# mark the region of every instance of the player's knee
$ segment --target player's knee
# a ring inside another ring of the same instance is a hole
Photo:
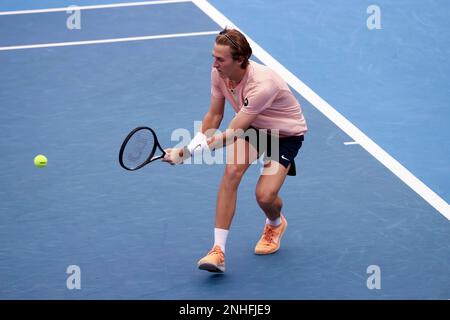
[[[240,166],[234,165],[227,165],[225,169],[224,175],[223,179],[230,183],[236,184],[239,184],[240,181],[245,172]]]
[[[255,192],[256,199],[259,205],[262,206],[269,205],[273,204],[277,197],[277,193],[272,190],[265,188],[257,188]]]

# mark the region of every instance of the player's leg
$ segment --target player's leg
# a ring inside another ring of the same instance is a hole
[[[255,254],[270,254],[276,252],[280,247],[281,238],[283,235],[287,227],[287,222],[281,211],[283,204],[282,200],[278,193],[281,188],[290,169],[290,164],[287,168],[274,160],[270,160],[265,164],[263,172],[258,181],[255,192],[257,201],[267,218],[263,233],[255,248]]]
[[[225,264],[224,257],[226,242],[230,226],[235,213],[238,187],[244,174],[251,164],[258,156],[257,151],[253,146],[243,139],[238,139],[232,144],[226,147],[226,164],[223,176],[219,188],[217,196],[216,213],[216,217],[214,233],[214,244],[213,248],[208,254],[198,262],[198,268],[213,272],[225,272]]]
[[[235,212],[238,187],[244,174],[247,170],[253,161],[257,159],[257,152],[253,146],[243,139],[236,139],[238,140],[227,148],[227,162],[219,188],[217,198],[215,228],[229,229]]]
[[[257,201],[267,218],[263,233],[255,248],[255,254],[268,254],[276,252],[279,248],[281,239],[287,227],[287,222],[284,216],[281,212],[283,202],[279,194],[280,189],[285,181],[287,175],[296,176],[295,158],[302,145],[303,137],[296,137],[280,138],[276,145],[271,148],[272,151],[276,147],[279,152],[271,156],[266,162],[262,173],[258,181],[255,192]]]
[[[258,204],[265,214],[268,219],[273,221],[280,218],[281,209],[283,204],[282,200],[278,194],[285,180],[290,168],[290,163],[287,168],[280,164],[280,163],[273,160],[268,160],[264,165],[264,169],[258,181],[255,192],[256,198]]]

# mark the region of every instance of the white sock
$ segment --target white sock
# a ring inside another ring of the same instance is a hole
[[[271,220],[267,218],[266,219],[266,224],[268,224],[275,227],[280,225],[281,223],[281,216],[279,217],[275,220]]]
[[[229,231],[229,230],[217,228],[214,228],[214,246],[216,245],[220,246],[220,247],[225,254],[225,249],[227,238]]]

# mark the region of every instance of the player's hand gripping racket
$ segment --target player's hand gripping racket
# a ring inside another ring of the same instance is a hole
[[[137,127],[130,132],[122,144],[119,154],[119,163],[124,169],[132,171],[137,170],[154,161],[164,158],[165,152],[160,145],[157,139],[155,132],[149,127]],[[154,154],[158,152],[158,156]],[[161,151],[160,155],[158,151]]]

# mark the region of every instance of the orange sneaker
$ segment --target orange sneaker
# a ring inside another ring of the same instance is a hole
[[[262,255],[270,254],[275,252],[279,250],[280,246],[280,242],[283,235],[287,227],[287,222],[283,215],[281,215],[281,224],[276,227],[266,224],[262,236],[256,245],[255,250],[255,254]]]
[[[198,268],[202,270],[205,270],[211,272],[225,272],[225,259],[224,254],[220,247],[221,246],[216,245],[209,251],[207,255],[198,261]]]

